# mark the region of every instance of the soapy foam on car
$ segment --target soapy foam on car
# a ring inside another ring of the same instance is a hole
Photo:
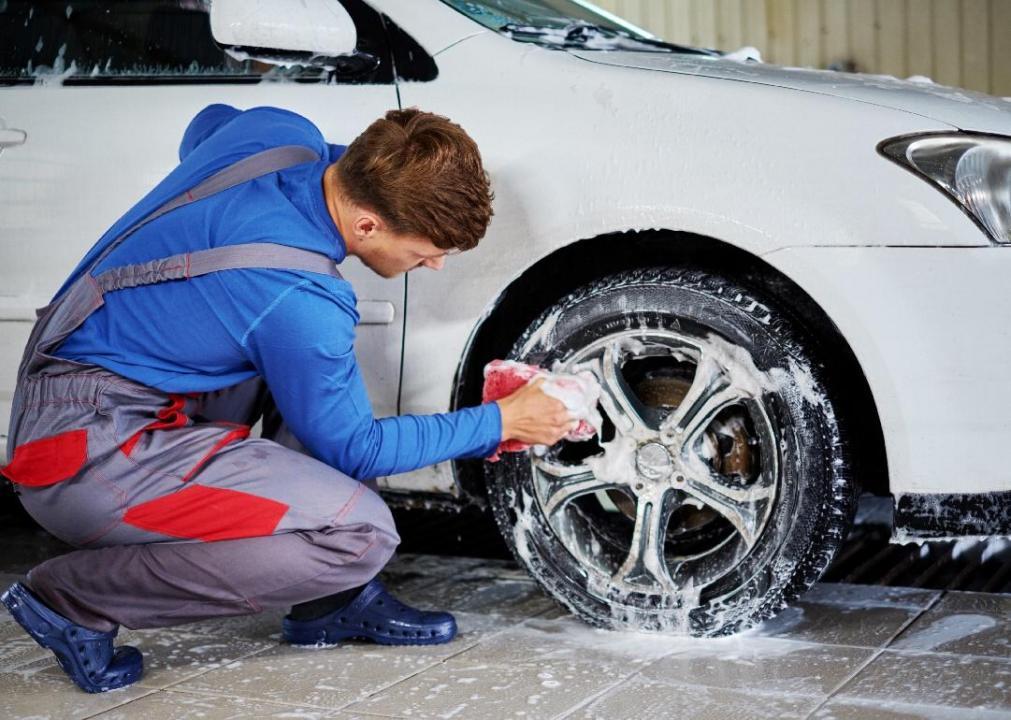
[[[809,367],[803,366],[792,358],[788,358],[788,368],[773,368],[767,372],[759,371],[747,350],[734,345],[713,334],[706,336],[706,353],[725,370],[731,380],[731,387],[736,388],[743,395],[758,397],[767,392],[780,394],[790,392],[798,393],[804,401],[831,415],[832,411],[823,393],[817,390],[815,381]],[[630,438],[616,436],[612,441],[600,443],[603,453],[587,458],[584,462],[600,479],[617,482],[628,482],[635,474],[635,453],[638,445]],[[630,337],[621,343],[634,354],[641,354],[645,347],[644,342]],[[702,469],[695,465],[697,471]]]
[[[597,407],[601,391],[599,384],[593,374],[587,371],[574,373],[544,373],[545,380],[541,387],[544,393],[561,401],[570,412],[573,418],[580,421],[580,425],[567,438],[575,441],[586,440],[598,433],[602,424],[602,419]]]
[[[565,405],[573,419],[578,421],[578,425],[565,436],[567,440],[578,442],[588,440],[598,433],[603,422],[597,407],[600,395],[600,387],[595,376],[589,371],[558,372],[546,370],[537,366],[512,361],[494,360],[485,366],[482,402],[491,402],[505,397],[533,381],[543,379],[541,388],[544,393],[559,400]],[[496,453],[489,460],[493,462],[498,461],[500,452],[516,452],[528,449],[529,445],[516,440],[509,439],[501,443]]]
[[[785,367],[776,367],[765,371],[759,370],[748,350],[732,344],[714,334],[708,334],[704,341],[704,352],[719,365],[741,394],[759,398],[766,393],[797,396],[831,420],[834,412],[825,395],[820,391],[809,366],[788,356]],[[702,588],[689,583],[679,587],[678,597],[665,599],[670,605],[662,613],[637,607],[613,587],[602,572],[589,572],[587,579],[587,589],[594,595],[608,602],[615,626],[684,634],[690,631],[690,611],[699,606]],[[626,483],[635,476],[635,455],[637,443],[618,434],[612,441],[601,443],[602,452],[583,461],[600,480]],[[517,552],[528,568],[532,566],[528,534],[533,527],[532,507],[533,499],[523,492],[522,505],[512,532]],[[568,524],[554,523],[551,529],[566,548],[578,547],[578,541]],[[708,602],[710,615],[721,614],[731,617],[742,617],[742,610],[714,599]],[[639,355],[646,349],[644,341],[634,337],[622,339],[622,348],[630,354]],[[544,342],[553,332],[557,317],[552,319],[549,329],[541,328],[525,345],[531,347]],[[786,578],[795,571],[796,559],[787,559],[774,565],[773,572]],[[577,611],[568,598],[555,595],[572,610]]]

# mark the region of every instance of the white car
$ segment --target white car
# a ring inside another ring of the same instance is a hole
[[[283,106],[309,117],[331,142],[346,142],[391,106],[416,106],[451,117],[478,140],[496,192],[495,219],[480,248],[448,261],[445,269],[388,282],[349,262],[342,268],[360,298],[359,354],[377,414],[437,412],[480,402],[483,366],[494,357],[594,371],[604,385],[602,437],[509,456],[497,463],[459,462],[381,480],[391,503],[490,504],[515,555],[552,596],[595,625],[725,634],[774,614],[819,578],[848,530],[858,490],[894,498],[896,540],[1011,534],[1011,468],[1000,455],[1011,430],[1009,287],[1011,272],[1011,102],[925,82],[784,68],[663,43],[581,0],[319,0],[53,3],[0,1],[0,383],[6,403],[30,321],[97,237],[174,166],[181,133],[194,114],[210,103]]]

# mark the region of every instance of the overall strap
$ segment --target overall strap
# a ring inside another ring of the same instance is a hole
[[[173,280],[184,280],[222,270],[258,268],[300,270],[342,278],[334,261],[325,254],[272,243],[247,243],[180,254],[147,262],[112,268],[93,278],[103,293]]]
[[[131,235],[146,224],[177,208],[218,193],[259,177],[300,164],[317,161],[321,158],[316,152],[302,145],[287,145],[268,149],[242,159],[218,171],[192,188],[171,199],[130,227],[106,247],[87,270],[88,275],[116,248]]]
[[[296,165],[320,160],[318,154],[304,146],[290,145],[268,149],[242,159],[218,171],[189,190],[171,199],[130,227],[111,242],[69,288],[46,307],[37,311],[38,319],[32,330],[19,370],[19,382],[35,368],[45,362],[44,355],[56,347],[95,311],[103,305],[103,288],[91,273],[111,252],[140,227],[174,209],[254,179]],[[221,261],[234,260],[230,252],[221,256]],[[200,262],[213,261],[216,255],[201,257]],[[313,260],[308,263],[315,266],[320,260]],[[184,255],[182,262],[185,271],[186,260]],[[330,270],[315,270],[329,274]],[[297,267],[304,267],[301,259]]]
[[[94,312],[104,304],[103,291],[175,279],[183,279],[224,269],[255,267],[299,269],[340,277],[332,260],[324,255],[271,244],[241,245],[194,252],[154,261],[105,271],[96,278],[91,274],[123,241],[146,224],[172,210],[265,175],[300,164],[319,161],[321,156],[305,146],[287,145],[268,149],[242,159],[216,172],[189,190],[171,199],[130,227],[111,242],[65,292],[37,312],[38,320],[32,329],[18,372],[18,384],[12,402],[9,438],[17,438],[23,401],[23,390],[27,377],[43,371],[48,363],[58,361],[50,354]],[[13,451],[13,442],[8,448],[8,462]]]

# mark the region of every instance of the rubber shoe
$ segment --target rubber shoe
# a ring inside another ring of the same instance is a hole
[[[39,645],[53,651],[64,671],[81,688],[90,693],[102,692],[126,686],[140,679],[143,673],[143,661],[141,653],[132,646],[112,647],[117,631],[98,632],[73,623],[47,606],[21,583],[15,583],[0,596],[0,600],[14,618],[32,637]]]
[[[335,644],[348,639],[364,639],[387,645],[428,645],[446,643],[455,637],[457,629],[454,617],[450,613],[421,611],[407,606],[395,599],[377,579],[367,584],[356,598],[346,606],[314,620],[298,621],[286,616],[283,620],[283,636],[290,644],[305,646],[322,646]]]

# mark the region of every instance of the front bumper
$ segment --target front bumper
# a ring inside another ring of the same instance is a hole
[[[897,496],[910,493],[978,493],[1011,491],[1011,466],[1002,454],[1011,441],[1011,313],[1008,308],[1011,282],[1011,248],[811,247],[779,249],[763,257],[808,292],[840,329],[864,371],[878,409],[885,440],[890,479],[890,491]]]

